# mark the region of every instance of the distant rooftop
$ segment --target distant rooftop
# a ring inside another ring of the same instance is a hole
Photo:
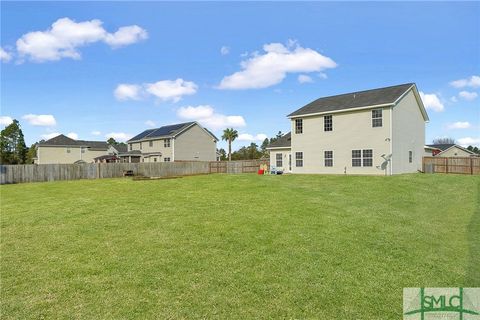
[[[104,141],[96,141],[76,140],[72,139],[62,134],[43,142],[38,143],[39,146],[70,146],[81,147],[79,146],[87,147],[92,149],[107,150],[108,148],[108,143]]]
[[[174,136],[178,133],[197,122],[185,122],[187,123],[182,123],[163,126],[158,128],[150,129],[144,131],[127,141],[129,142],[155,138],[164,137],[170,137]],[[208,129],[204,128],[205,130],[217,140],[218,140]]]
[[[278,139],[267,146],[267,150],[269,148],[287,148],[291,147],[291,132],[288,132],[288,133],[284,135]]]

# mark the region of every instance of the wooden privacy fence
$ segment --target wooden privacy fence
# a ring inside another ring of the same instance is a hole
[[[256,173],[259,169],[261,165],[267,165],[269,168],[269,160],[240,160],[238,161],[218,161],[210,162],[210,173],[227,173],[231,174],[242,173]]]
[[[444,173],[467,174],[476,175],[480,174],[480,157],[423,157],[423,172],[430,173]]]
[[[210,162],[204,162],[192,161],[190,162],[170,162],[148,163],[119,163],[75,164],[54,164],[32,165],[0,165],[0,184],[31,182],[37,182],[65,180],[92,179],[122,177],[125,171],[132,170],[134,175],[140,175],[152,177],[161,177],[178,176],[210,173]]]

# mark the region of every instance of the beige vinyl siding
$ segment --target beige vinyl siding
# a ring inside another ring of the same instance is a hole
[[[95,157],[106,155],[108,154],[107,150],[93,150],[85,149],[85,153],[81,153],[81,147],[47,146],[39,146],[37,152],[37,157],[38,159],[36,163],[41,164],[66,164],[73,163],[77,161],[82,160],[88,163],[91,163]],[[67,152],[67,149],[70,149],[70,153]]]
[[[295,121],[291,120],[292,132],[291,139],[292,169],[293,173],[365,174],[384,174],[384,171],[377,169],[383,162],[381,155],[390,153],[390,116],[391,108],[382,108],[382,115],[383,123],[382,127],[372,127],[372,109],[337,113],[332,113],[333,131],[324,131],[324,119],[323,115],[303,117],[303,134],[295,134]],[[363,150],[366,149],[373,149],[373,167],[352,167],[352,150]],[[333,167],[324,166],[324,151],[333,151]],[[295,167],[295,152],[303,152],[303,167]]]
[[[172,139],[171,142],[170,147],[164,147],[164,137],[159,139],[145,140],[141,142],[142,148],[140,150],[140,142],[132,143],[132,150],[139,150],[146,155],[143,156],[143,162],[155,162],[155,157],[157,160],[156,162],[163,162],[163,158],[168,157],[172,158]],[[158,154],[147,155],[150,153],[162,153]],[[150,146],[150,141],[152,142],[152,146]]]
[[[172,147],[174,147],[174,158],[170,159],[173,161],[184,160],[211,161],[216,161],[216,143],[213,137],[196,124],[187,130],[178,135],[172,143]]]
[[[271,149],[270,152],[270,167],[280,171],[289,172],[289,156],[291,151],[290,148],[281,148],[283,149],[277,148],[279,149]],[[282,156],[282,166],[280,166],[280,167],[276,165],[277,161],[276,160],[277,154],[281,154]]]
[[[444,157],[468,157],[472,156],[472,154],[461,149],[455,146],[452,147],[438,154],[437,156]]]
[[[424,147],[425,141],[425,122],[418,104],[412,89],[397,103],[393,110],[392,143],[393,149],[392,164],[393,174],[408,173],[415,172],[422,169],[422,157],[425,153]],[[409,164],[409,151],[413,151],[413,161]]]

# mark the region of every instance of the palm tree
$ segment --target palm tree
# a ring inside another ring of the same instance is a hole
[[[232,128],[229,128],[225,129],[222,136],[222,140],[228,141],[228,156],[230,162],[231,160],[231,144],[238,136],[238,132]]]

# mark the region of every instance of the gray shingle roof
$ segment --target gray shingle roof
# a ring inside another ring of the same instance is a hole
[[[410,88],[415,83],[406,83],[406,84],[355,92],[320,98],[310,103],[288,115],[289,117],[324,112],[345,110],[354,108],[365,107],[384,104],[392,104]]]
[[[150,129],[146,130],[127,141],[137,141],[139,140],[152,138],[159,137],[166,137],[173,136],[180,131],[186,127],[187,127],[193,124],[195,122],[186,122],[188,123],[183,123],[164,126],[160,127],[161,128]]]
[[[291,132],[289,132],[267,146],[267,150],[269,148],[276,148],[291,147]]]
[[[120,153],[123,153],[128,151],[128,145],[126,144],[115,144],[117,145],[113,145],[111,146]]]
[[[43,142],[38,143],[39,146],[81,146],[88,147],[92,149],[107,150],[108,146],[107,142],[101,141],[96,141],[76,140],[72,139],[62,134]]]

